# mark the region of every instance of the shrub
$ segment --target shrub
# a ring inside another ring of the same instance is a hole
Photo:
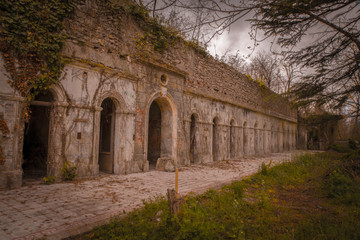
[[[267,166],[264,162],[263,163],[262,161],[261,168],[261,174],[263,175],[267,175],[267,169],[268,171]]]
[[[337,202],[347,204],[360,204],[360,188],[358,182],[356,181],[347,174],[338,169],[330,173],[327,177],[327,181],[325,182],[326,186],[325,187],[328,197],[333,199]]]
[[[76,172],[77,168],[76,166],[72,166],[69,162],[70,161],[66,161],[64,165],[61,170],[62,176],[63,179],[66,180],[70,181],[74,179],[77,175]]]
[[[56,176],[51,176],[47,177],[43,177],[43,180],[45,184],[49,185],[54,183],[56,179]]]
[[[244,195],[244,183],[241,181],[236,181],[232,183],[228,188],[233,191],[234,196],[238,199],[242,199]]]
[[[340,144],[333,144],[329,146],[329,149],[333,150],[340,153],[347,153],[351,151],[351,149],[347,146]]]

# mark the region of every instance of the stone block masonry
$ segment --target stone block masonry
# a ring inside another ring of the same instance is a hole
[[[33,115],[30,122],[25,123],[23,116],[26,99],[21,97],[7,82],[9,76],[4,67],[4,59],[0,58],[0,114],[8,126],[9,133],[0,135],[1,156],[0,169],[0,189],[19,188],[27,179],[45,177],[55,177],[61,180],[61,171],[66,161],[77,168],[78,178],[97,176],[101,172],[119,175],[149,171],[156,168],[156,161],[166,158],[176,166],[186,166],[196,163],[207,163],[293,150],[296,144],[296,111],[291,108],[288,101],[263,88],[232,68],[208,56],[201,54],[183,40],[178,40],[172,47],[160,52],[153,51],[151,44],[139,45],[139,40],[149,33],[141,28],[142,21],[127,12],[115,15],[110,13],[101,0],[91,0],[78,3],[73,15],[64,21],[65,31],[69,37],[61,53],[68,61],[57,84],[30,103]]]

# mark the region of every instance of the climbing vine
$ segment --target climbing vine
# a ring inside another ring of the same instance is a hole
[[[0,115],[0,131],[2,132],[2,136],[5,137],[6,137],[9,132],[9,129],[5,120],[4,121],[4,117]]]
[[[65,40],[67,36],[62,32],[63,26],[63,20],[73,11],[76,0],[9,0],[0,2],[0,51],[5,62],[5,68],[10,76],[8,83],[23,96],[30,100],[37,94],[49,88],[51,84],[56,84],[61,73],[64,63],[60,53]]]
[[[162,52],[166,50],[175,45],[176,42],[181,39],[180,32],[178,30],[162,25],[157,17],[153,18],[149,16],[149,11],[144,7],[133,3],[129,5],[130,7],[130,13],[139,23],[140,28],[145,32],[143,36],[138,40],[138,44],[142,42],[149,43],[152,45],[153,50],[158,52]]]
[[[5,165],[6,160],[3,155],[3,151],[1,145],[0,147],[0,166],[3,165]]]
[[[109,0],[105,2],[106,8],[110,14],[117,16],[121,16],[123,14],[129,14],[137,21],[138,25],[144,33],[136,37],[136,46],[138,50],[142,52],[148,50],[157,52],[161,53],[167,50],[175,45],[178,41],[184,41],[185,45],[190,48],[194,49],[196,52],[205,57],[209,56],[205,49],[199,42],[193,41],[186,41],[180,31],[170,26],[163,25],[160,20],[157,16],[151,17],[147,8],[140,3],[138,5],[136,2],[129,0]]]

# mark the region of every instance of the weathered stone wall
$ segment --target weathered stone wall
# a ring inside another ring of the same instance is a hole
[[[77,166],[79,177],[94,176],[99,172],[101,128],[100,126],[102,106],[104,99],[111,99],[115,106],[115,110],[112,116],[111,150],[109,155],[112,160],[111,172],[115,174],[124,174],[149,170],[148,154],[150,105],[155,102],[161,110],[161,140],[160,159],[178,165],[240,158],[246,156],[291,150],[295,148],[296,122],[296,114],[287,101],[262,88],[232,68],[209,57],[205,57],[190,47],[182,40],[170,49],[161,53],[155,52],[149,53],[146,48],[137,46],[137,39],[144,34],[135,20],[127,12],[121,12],[114,16],[103,7],[103,1],[88,0],[79,4],[73,16],[65,22],[66,30],[70,37],[62,53],[71,62],[65,67],[58,85],[52,87],[50,92],[54,99],[51,104],[49,138],[47,164],[47,176],[56,176],[60,179],[61,169],[66,161]],[[22,152],[24,131],[23,106],[25,99],[18,96],[6,81],[8,77],[0,58],[0,112],[10,129],[10,133],[0,138],[0,144],[3,150],[4,164],[0,165],[0,188],[20,187],[22,174]],[[191,131],[191,119],[193,119],[193,127]]]

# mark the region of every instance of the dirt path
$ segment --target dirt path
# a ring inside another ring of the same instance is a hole
[[[165,195],[168,188],[174,188],[175,173],[151,171],[149,172],[124,175],[102,175],[94,179],[81,181],[73,183],[61,183],[50,185],[32,185],[9,191],[0,191],[0,239],[37,239],[43,237],[47,239],[59,239],[86,231],[97,225],[105,223],[113,216],[130,211],[141,206],[143,199],[148,199],[157,195]],[[179,191],[182,195],[192,192],[199,193],[213,187],[218,187],[232,181],[252,174],[257,172],[262,162],[268,163],[272,158],[272,165],[285,161],[289,161],[294,154],[300,154],[300,152],[272,154],[266,157],[246,158],[235,161],[225,161],[209,164],[192,165],[191,167],[181,167],[179,174]]]

